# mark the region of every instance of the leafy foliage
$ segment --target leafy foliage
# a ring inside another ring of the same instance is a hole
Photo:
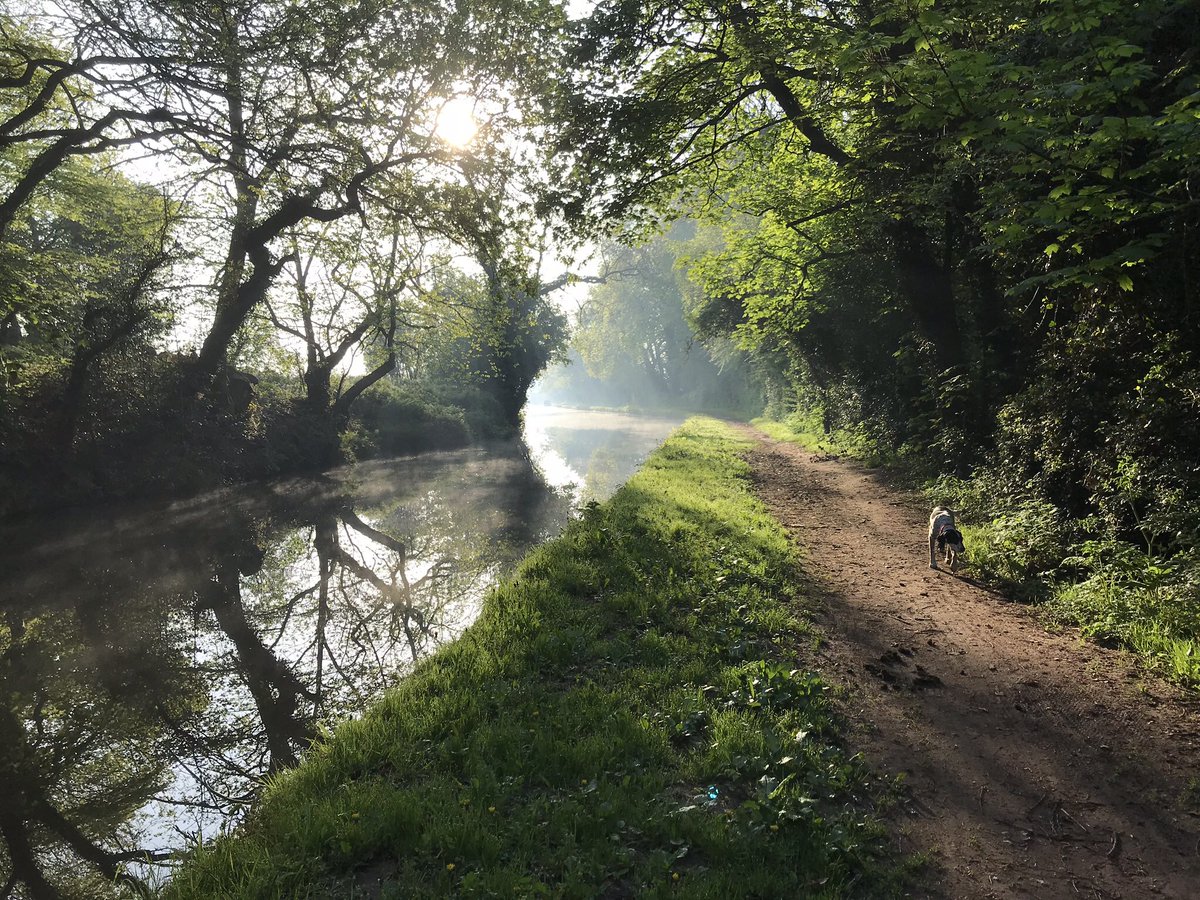
[[[1153,597],[1183,597],[1147,575],[1154,566],[1185,571],[1197,541],[1199,495],[1196,276],[1198,211],[1193,190],[1200,156],[1200,22],[1192,5],[1164,0],[1133,4],[1107,0],[999,3],[988,0],[889,0],[865,5],[823,1],[801,10],[775,1],[728,3],[603,2],[578,28],[578,77],[563,94],[560,157],[564,193],[574,189],[580,218],[627,215],[634,227],[686,214],[705,223],[687,269],[699,291],[689,310],[700,335],[732,337],[757,362],[770,412],[810,439],[854,446],[860,456],[909,460],[926,475],[973,476],[934,487],[937,502],[966,501],[968,542],[977,571],[1035,596],[1059,596],[1080,622],[1095,623],[1101,606],[1129,624],[1135,607],[1180,641],[1192,639]],[[1138,565],[1079,564],[1092,544],[1144,553]],[[602,191],[584,192],[575,172],[604,172]],[[1143,599],[1122,608],[1119,592]]]
[[[963,449],[990,437],[1000,407],[1027,387],[1038,397],[1050,394],[1054,375],[1042,369],[1066,352],[1084,353],[1104,331],[1122,341],[1157,331],[1183,354],[1194,350],[1181,323],[1190,308],[1175,268],[1194,256],[1193,206],[1186,188],[1195,160],[1193,33],[1194,19],[1173,3],[994,4],[987,0],[921,1],[854,6],[827,2],[800,16],[781,4],[602,4],[580,29],[581,80],[566,105],[578,111],[559,148],[578,165],[614,168],[598,209],[656,204],[662,215],[703,212],[718,232],[689,269],[705,294],[694,318],[707,331],[731,334],[805,394],[865,425],[885,444],[927,447],[960,472],[971,465]],[[1066,443],[1086,444],[1091,435],[1076,427]],[[641,166],[630,175],[624,159],[635,153]],[[607,79],[593,77],[601,66],[618,67]]]
[[[339,447],[417,449],[422,416],[401,424],[378,419],[379,403],[366,416],[389,434],[338,436],[351,425],[353,404],[388,375],[411,381],[430,333],[455,329],[463,310],[436,289],[451,261],[482,268],[487,287],[462,330],[474,356],[456,371],[454,353],[444,353],[444,375],[459,378],[465,393],[488,392],[500,427],[512,430],[529,385],[562,344],[564,324],[549,301],[535,259],[534,171],[524,139],[535,122],[525,114],[556,58],[550,46],[562,19],[554,3],[492,2],[469,14],[456,2],[421,4],[380,0],[350,5],[288,0],[228,0],[204,4],[143,0],[119,4],[70,0],[59,8],[0,15],[0,398],[4,509],[155,490],[186,491],[230,479],[337,462]],[[473,107],[475,141],[459,147],[439,130],[446,107],[466,101]],[[448,413],[442,425],[461,438],[461,413]],[[394,416],[418,408],[391,403]],[[294,382],[276,391],[280,375]]]
[[[1134,650],[1165,675],[1192,688],[1200,686],[1200,567],[1195,550],[1166,560],[1153,558],[1124,544],[1092,541],[1081,545],[1080,556],[1069,559],[1066,563],[1083,566],[1086,576],[1082,581],[1060,585],[1047,606],[1047,613],[1057,621],[1080,626],[1085,635]]]

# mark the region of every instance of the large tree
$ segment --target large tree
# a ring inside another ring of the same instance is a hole
[[[65,153],[136,142],[161,157],[180,183],[204,187],[199,197],[221,211],[204,243],[216,271],[212,294],[214,313],[194,370],[201,381],[219,372],[238,329],[266,295],[286,260],[283,236],[296,226],[365,215],[384,182],[393,202],[402,184],[410,198],[460,180],[459,153],[435,133],[438,110],[460,93],[496,108],[509,107],[523,91],[520,81],[535,78],[538,42],[555,21],[553,6],[510,2],[469,9],[454,2],[415,3],[377,0],[354,4],[273,0],[231,0],[201,4],[171,0],[134,0],[116,5],[96,0],[73,0],[62,4],[67,19],[53,26],[61,49],[53,61],[11,41],[9,67],[13,83],[36,81],[40,86],[3,125],[16,141],[41,141],[44,148],[17,178],[7,201],[17,206]],[[31,131],[27,123],[55,102],[81,111],[70,125]],[[141,128],[148,117],[155,128]]]
[[[92,159],[75,159],[62,164],[42,187],[40,197],[13,220],[0,243],[0,318],[9,323],[0,346],[0,404],[10,412],[31,396],[39,397],[53,416],[52,430],[65,449],[70,449],[90,384],[98,372],[120,357],[148,353],[149,342],[168,326],[170,312],[159,282],[176,249],[168,234],[176,209],[160,195],[96,164]]]
[[[145,59],[146,81],[137,83],[146,101],[168,103],[178,96],[188,108],[194,132],[175,145],[188,161],[211,166],[228,198],[227,244],[215,290],[215,318],[200,350],[199,369],[206,376],[217,370],[236,331],[263,297],[287,257],[276,247],[281,234],[301,223],[331,221],[362,212],[372,190],[383,175],[427,183],[454,176],[454,156],[433,131],[439,107],[465,88],[493,91],[508,73],[508,56],[520,50],[507,44],[527,12],[522,5],[490,5],[485,12],[468,15],[454,4],[411,4],[379,1],[350,5],[244,2],[210,5],[164,2],[127,3],[113,16],[108,4],[84,3],[96,22],[96,36],[116,50]]]

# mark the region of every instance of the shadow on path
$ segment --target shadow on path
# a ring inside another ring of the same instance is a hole
[[[1044,632],[1028,610],[965,578],[927,569],[926,511],[851,463],[814,457],[795,445],[772,442],[747,429],[761,444],[749,455],[756,491],[807,552],[805,564],[825,635],[823,674],[848,688],[847,713],[861,728],[857,744],[877,768],[906,777],[905,812],[896,823],[904,852],[928,852],[936,862],[927,896],[960,898],[1195,898],[1200,896],[1200,712],[1197,701],[1140,672],[1125,655],[1080,642],[1076,635]]]

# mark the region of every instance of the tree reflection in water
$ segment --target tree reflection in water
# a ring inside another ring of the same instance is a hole
[[[325,725],[357,714],[413,662],[459,634],[473,620],[486,587],[529,548],[563,526],[579,498],[605,492],[570,484],[583,471],[615,487],[676,424],[586,413],[585,436],[571,443],[568,414],[552,412],[531,442],[555,489],[531,463],[523,445],[361,465],[325,477],[251,486],[197,501],[42,517],[0,530],[0,897],[54,898],[135,895],[160,878],[174,851],[237,821],[266,775],[293,765]]]
[[[561,526],[570,514],[571,495],[547,488],[522,451],[469,452],[357,467],[345,478],[295,481],[162,509],[130,511],[108,522],[42,524],[7,537],[14,564],[3,576],[5,601],[0,637],[0,850],[1,896],[55,897],[137,892],[172,851],[236,819],[266,775],[295,764],[322,724],[354,715],[410,665],[471,623],[486,585],[524,550]]]

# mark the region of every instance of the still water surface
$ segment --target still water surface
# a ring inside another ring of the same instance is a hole
[[[0,894],[29,897],[118,892],[107,885],[126,859],[153,857],[169,867],[169,853],[238,820],[264,776],[293,765],[322,726],[356,715],[416,660],[455,637],[475,619],[484,592],[530,548],[559,532],[585,500],[607,498],[679,422],[675,420],[534,406],[527,409],[524,442],[362,464],[307,478],[252,485],[185,502],[98,508],[40,519],[0,530]],[[136,862],[130,870],[138,879],[159,880],[154,866]]]

